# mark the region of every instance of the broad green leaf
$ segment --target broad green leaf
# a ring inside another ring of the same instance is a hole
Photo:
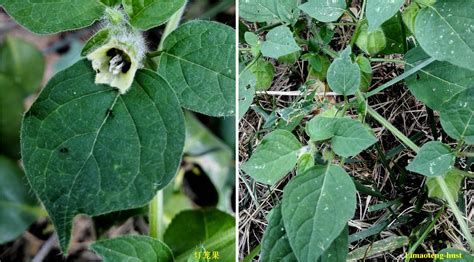
[[[464,91],[455,96],[445,104],[444,108],[440,109],[440,118],[443,129],[449,136],[455,139],[459,140],[463,139],[467,144],[474,145],[474,88],[471,88]]]
[[[402,247],[408,245],[409,242],[409,238],[405,236],[394,236],[379,240],[372,243],[365,245],[350,252],[347,258],[348,261],[358,261],[370,257],[374,255],[392,251]]]
[[[298,19],[299,15],[299,11],[297,7],[301,0],[244,0],[239,2],[239,13],[240,17],[241,17],[249,22],[265,22],[280,21],[284,23],[294,24]]]
[[[248,110],[253,101],[255,94],[256,81],[257,81],[256,77],[253,73],[248,70],[246,70],[240,74],[239,81],[239,115],[239,119],[241,119],[245,114]]]
[[[33,45],[23,40],[7,36],[4,41],[0,46],[0,138],[0,152],[4,153],[15,158],[19,158],[20,146],[20,132],[21,120],[24,110],[24,99],[29,95],[38,89],[43,78],[45,63],[42,53]]]
[[[440,261],[447,262],[470,262],[474,261],[474,257],[470,254],[464,250],[462,250],[451,248],[446,248],[438,252],[438,254],[440,258],[435,259],[434,261],[437,262],[442,262]],[[441,256],[443,256],[442,260]]]
[[[181,157],[184,141],[184,124],[183,115],[177,99],[166,81],[155,73],[145,70],[138,71],[130,90],[126,95],[120,95],[117,90],[104,85],[95,85],[94,80],[95,73],[88,61],[83,60],[53,77],[26,114],[23,121],[21,137],[23,162],[27,176],[33,189],[43,203],[49,214],[57,231],[63,251],[67,251],[73,218],[78,212],[94,216],[110,212],[143,206],[152,199],[156,191],[166,186],[175,175]]]
[[[63,1],[53,0],[31,1],[26,2],[23,0],[9,0],[2,3],[3,7],[11,17],[15,19],[20,24],[32,32],[40,34],[49,34],[87,27],[100,18],[103,14],[106,6],[97,0],[77,0]]]
[[[140,261],[151,261],[170,262],[174,261],[172,252],[166,244],[156,239],[146,236],[140,236],[122,236],[111,239],[98,241],[92,244],[90,248],[102,258],[104,262],[127,261],[139,262]]]
[[[371,84],[372,78],[372,70],[370,62],[370,60],[362,55],[358,55],[356,59],[356,63],[357,63],[360,69],[361,78],[360,89],[363,92],[367,92]]]
[[[348,118],[333,118],[321,116],[317,116],[308,122],[306,128],[306,132],[312,141],[318,141],[331,139],[332,148],[336,154],[345,157],[350,157],[358,154],[378,141],[368,128],[363,124],[360,121]]]
[[[452,199],[457,200],[459,191],[464,177],[460,171],[456,169],[450,169],[443,177],[447,185],[452,198]],[[434,198],[438,198],[444,200],[446,200],[443,192],[439,186],[439,184],[434,177],[428,177],[426,181],[426,185],[428,189],[428,196]]]
[[[306,125],[306,132],[312,141],[321,141],[330,139],[334,136],[336,131],[335,129],[337,124],[338,118],[326,117],[318,115],[309,121]]]
[[[20,169],[10,160],[0,155],[0,244],[13,240],[25,231],[38,217],[39,213],[34,196],[31,194],[30,189],[26,180],[22,175]]]
[[[363,23],[360,27],[357,36],[356,45],[362,50],[369,55],[373,56],[383,50],[386,46],[386,38],[384,33],[381,27],[379,27],[369,32],[367,23]]]
[[[368,0],[366,8],[366,14],[369,26],[367,31],[371,32],[375,30],[379,27],[386,21],[396,14],[403,4],[405,0]]]
[[[298,140],[291,132],[284,130],[275,130],[264,137],[260,144],[259,144],[249,160],[241,165],[241,169],[257,181],[265,184],[272,185],[279,181],[283,177],[294,168],[297,162],[299,152],[302,146]]]
[[[361,79],[359,66],[351,60],[351,49],[349,45],[341,54],[340,57],[335,59],[331,64],[328,70],[327,77],[327,81],[331,89],[335,92],[339,94],[347,96],[355,94],[359,87]]]
[[[381,27],[384,33],[386,41],[386,46],[380,53],[385,55],[396,54],[404,54],[406,51],[406,31],[405,27],[403,23],[402,14],[398,11],[394,16],[387,21],[383,23]]]
[[[346,8],[346,0],[330,0],[332,1],[324,0],[310,0],[299,7],[301,10],[313,18],[319,21],[324,22],[331,22],[335,21],[345,12]]]
[[[277,59],[281,57],[292,53],[300,50],[300,48],[295,41],[292,33],[287,26],[282,25],[271,30],[267,33],[266,37],[266,41],[262,43],[261,51],[263,56],[269,57]]]
[[[437,0],[433,6],[426,7],[421,10],[416,17],[415,30],[416,37],[419,43],[426,53],[437,60],[446,61],[458,66],[466,68],[470,70],[474,70],[474,17],[471,15],[474,11],[474,1],[456,0]]]
[[[18,84],[19,91],[11,90],[11,92],[20,92],[22,96],[26,96],[36,91],[40,86],[43,76],[45,68],[45,63],[43,55],[34,45],[25,41],[24,40],[7,36],[4,41],[0,46],[0,75],[3,75],[9,78]]]
[[[337,238],[333,241],[329,247],[321,256],[318,261],[319,262],[346,262],[349,248],[348,245],[348,232],[349,234],[348,226],[346,226],[341,232]]]
[[[414,34],[415,33],[415,29],[416,15],[417,17],[419,10],[420,12],[420,8],[418,4],[414,2],[413,2],[404,10],[402,15],[403,21],[406,26],[410,31],[410,32]]]
[[[410,164],[406,168],[407,170],[430,177],[440,176],[444,175],[453,167],[455,159],[455,155],[448,146],[438,141],[432,141],[424,144],[420,149],[416,156]]]
[[[233,176],[233,152],[230,147],[223,142],[220,138],[215,135],[190,112],[185,113],[186,132],[186,136],[184,152],[187,156],[186,158],[189,162],[197,164],[202,168],[204,172],[209,178],[219,194],[219,200],[218,207],[223,210],[229,207],[229,202],[231,191],[233,188],[233,183],[229,183],[230,172]],[[203,152],[208,152],[204,154]]]
[[[356,190],[351,178],[343,169],[334,165],[313,167],[304,173],[293,178],[286,186],[283,193],[282,210],[282,216],[289,241],[294,253],[299,261],[313,261],[318,258],[324,253],[347,226],[348,220],[352,218],[354,214],[356,206]]]
[[[192,21],[180,26],[165,39],[163,47],[164,52],[160,58],[158,72],[171,84],[184,108],[201,113],[213,116],[225,116],[234,115],[235,111],[235,31],[230,27],[219,23],[207,21]]]
[[[274,207],[268,216],[268,224],[265,230],[262,241],[261,246],[262,246],[261,250],[260,259],[263,262],[283,261],[292,262],[297,260],[292,250],[287,237],[282,218],[281,209],[281,205],[277,205],[279,206]]]
[[[358,154],[372,145],[377,142],[377,140],[369,128],[364,125],[360,121],[347,118],[340,118],[337,122],[335,133],[335,136],[331,140],[331,144],[333,149],[336,154],[345,157],[349,157],[354,156]]]
[[[446,62],[436,61],[423,68],[413,75],[407,78],[406,82],[410,90],[416,98],[424,103],[429,107],[435,110],[439,110],[445,107],[445,103],[464,90],[471,88],[474,81],[474,71],[473,71],[456,66]],[[408,52],[405,56],[407,64],[405,71],[407,71],[411,69],[419,63],[429,58],[429,57],[420,47],[416,47]]]
[[[196,247],[203,246],[208,252],[217,251],[219,254],[219,261],[235,261],[235,219],[230,215],[216,209],[200,209],[198,210],[190,210],[179,213],[173,220],[166,231],[164,236],[164,240],[171,248],[177,262],[186,261],[193,253]]]
[[[263,59],[259,59],[248,69],[255,75],[256,79],[256,84],[255,89],[258,91],[264,91],[271,87],[275,71],[273,64]]]
[[[107,43],[108,42],[110,33],[110,29],[106,28],[104,28],[99,31],[92,36],[86,43],[82,49],[81,54],[82,56],[86,56],[94,51],[101,46]]]
[[[140,29],[145,30],[158,26],[164,23],[185,4],[185,0],[122,0],[123,7],[130,19],[130,24],[135,27]]]

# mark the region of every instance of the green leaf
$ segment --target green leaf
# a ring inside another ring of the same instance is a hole
[[[357,63],[360,69],[361,78],[360,89],[363,92],[367,92],[371,84],[372,78],[372,70],[370,62],[370,60],[362,55],[358,55],[356,59],[356,63]]]
[[[406,30],[404,26],[402,16],[400,12],[397,12],[394,16],[387,21],[382,24],[382,29],[384,33],[386,41],[386,46],[380,53],[385,55],[396,54],[404,54],[406,51]]]
[[[83,0],[61,1],[54,0],[32,1],[25,2],[24,0],[8,0],[2,4],[7,13],[20,24],[32,32],[40,34],[49,34],[87,27],[100,18],[103,14],[106,6],[97,0]]]
[[[185,4],[185,0],[172,0],[174,1],[166,0],[123,0],[122,2],[124,9],[130,18],[129,23],[133,26],[140,29],[145,30],[158,26],[164,23]]]
[[[319,262],[346,262],[348,253],[348,232],[349,234],[348,226],[346,226],[341,232],[337,238],[333,241],[329,247],[321,256],[318,261]]]
[[[220,261],[235,261],[235,219],[230,215],[216,209],[200,209],[198,210],[190,210],[179,213],[173,220],[166,231],[164,236],[164,240],[171,248],[175,257],[177,262],[186,261],[193,253],[196,247],[203,246],[208,252],[216,251],[219,253]]]
[[[454,169],[450,169],[443,177],[448,187],[452,199],[457,200],[459,191],[464,177],[460,170]],[[439,184],[434,177],[428,177],[426,181],[426,185],[428,189],[428,196],[432,198],[438,198],[444,200],[446,200],[443,192],[439,186]]]
[[[110,33],[110,29],[106,28],[104,28],[99,31],[92,36],[86,43],[82,49],[81,54],[82,56],[86,56],[94,51],[101,46],[107,43],[108,42]]]
[[[309,0],[309,1],[299,6],[301,10],[317,20],[323,22],[332,22],[338,20],[341,15],[345,12],[346,8],[346,0],[334,0],[330,1],[324,0]]]
[[[259,144],[249,160],[241,165],[241,169],[257,181],[265,184],[272,185],[279,181],[283,177],[294,168],[297,162],[299,152],[302,146],[298,140],[291,132],[284,130],[275,130],[264,137],[260,144]]]
[[[246,43],[250,45],[250,46],[254,46],[258,45],[259,41],[259,39],[257,35],[252,32],[245,32],[244,36]]]
[[[251,1],[239,1],[239,13],[240,17],[241,17],[249,22],[267,22],[280,21],[284,23],[295,24],[298,19],[299,15],[299,11],[297,7],[299,0],[253,0]]]
[[[253,73],[248,70],[246,70],[240,74],[239,81],[239,116],[239,120],[243,117],[248,110],[253,101],[255,94],[256,81],[257,81],[256,77]]]
[[[71,67],[52,78],[24,117],[21,136],[23,163],[32,188],[43,203],[49,214],[57,231],[63,251],[67,251],[73,217],[79,213],[94,216],[114,211],[143,206],[150,201],[158,190],[166,186],[175,175],[181,157],[184,141],[184,125],[183,114],[176,97],[166,81],[155,73],[145,70],[138,71],[130,90],[126,95],[120,95],[117,90],[104,85],[95,85],[94,80],[95,73],[88,61],[82,60]]]
[[[33,45],[23,40],[7,36],[4,41],[0,46],[0,94],[0,106],[1,104],[0,117],[0,152],[4,153],[15,158],[19,158],[20,146],[20,132],[21,120],[24,110],[24,100],[27,96],[36,91],[39,87],[43,78],[45,63],[42,53]]]
[[[410,90],[416,98],[424,103],[429,107],[435,110],[439,110],[445,107],[445,103],[464,90],[471,88],[474,81],[474,71],[453,65],[447,62],[442,62],[436,61],[423,68],[413,75],[407,78],[406,82]],[[416,47],[408,52],[405,56],[407,64],[405,71],[410,70],[419,63],[429,58],[429,57],[420,47]]]
[[[470,70],[474,70],[474,19],[471,14],[474,9],[474,1],[454,0],[437,0],[433,6],[426,7],[421,10],[416,17],[415,32],[416,37],[419,43],[426,53],[437,60],[446,61],[458,66],[466,68]]]
[[[416,15],[417,17],[419,10],[420,12],[420,8],[418,4],[414,2],[413,2],[403,11],[402,18],[404,23],[410,31],[411,33],[415,33],[415,29]]]
[[[348,118],[332,118],[321,116],[317,116],[308,122],[306,128],[306,132],[312,141],[318,141],[331,139],[332,148],[336,154],[345,157],[350,157],[358,154],[372,145],[377,142],[377,140],[367,127],[363,124],[360,121]]]
[[[263,59],[258,59],[249,69],[256,77],[256,84],[255,89],[258,91],[264,91],[271,87],[275,71],[273,64]]]
[[[213,116],[225,116],[234,115],[235,111],[235,31],[230,27],[219,23],[207,21],[192,21],[180,26],[165,39],[163,47],[164,52],[160,58],[158,72],[171,84],[184,108],[201,113]]]
[[[296,261],[296,258],[292,250],[287,237],[282,218],[281,209],[281,205],[277,205],[279,206],[274,207],[268,216],[268,224],[265,230],[262,241],[261,246],[261,251],[260,260],[263,262],[284,261],[289,262]]]
[[[386,21],[396,14],[403,4],[405,0],[389,0],[391,1],[383,0],[368,0],[366,8],[366,14],[369,26],[368,28],[369,32],[371,32],[379,27]]]
[[[355,63],[353,63],[350,56],[351,54],[351,49],[349,45],[341,54],[340,57],[335,59],[331,64],[328,70],[327,76],[327,80],[330,88],[335,92],[342,95],[346,96],[355,94],[359,87],[361,79],[359,66]]]
[[[30,193],[30,189],[26,180],[22,175],[20,169],[10,160],[0,155],[0,244],[13,240],[25,231],[38,217],[39,213],[34,196]]]
[[[57,73],[66,69],[76,63],[83,58],[81,56],[81,51],[83,47],[83,42],[82,42],[78,40],[72,40],[69,45],[69,47],[68,51],[61,55],[61,56],[54,64],[54,72]]]
[[[437,262],[442,262],[440,261],[447,262],[472,262],[474,259],[474,257],[467,252],[466,251],[452,248],[446,248],[437,253],[440,257],[443,256],[443,258],[438,258],[433,261]]]
[[[470,88],[462,92],[455,96],[448,102],[445,105],[440,111],[440,118],[443,129],[449,136],[457,140],[463,139],[467,144],[474,145],[474,88]]]
[[[37,49],[36,46],[21,39],[6,36],[5,41],[0,46],[0,75],[3,75],[9,78],[18,84],[19,91],[22,96],[26,96],[36,91],[40,86],[43,76],[45,68],[45,61],[43,55],[40,50]],[[11,92],[15,92],[13,89]]]
[[[347,226],[348,220],[352,218],[354,214],[356,206],[356,190],[351,178],[343,169],[334,165],[313,167],[303,174],[297,176],[290,181],[284,189],[282,205],[282,214],[285,227],[291,247],[299,261],[311,261],[317,259],[324,253]]]
[[[277,59],[281,57],[295,52],[300,50],[300,48],[295,41],[292,33],[287,26],[282,25],[272,29],[268,32],[266,37],[266,41],[262,43],[261,51],[263,56],[269,57]]]
[[[449,147],[438,141],[430,141],[432,142],[425,143],[420,149],[413,161],[408,165],[406,169],[410,171],[430,177],[440,176],[444,175],[454,166],[455,156]]]
[[[386,38],[384,33],[381,27],[376,28],[376,29],[369,32],[367,23],[363,23],[360,27],[357,36],[356,45],[362,50],[369,55],[373,56],[383,50],[386,46]]]
[[[104,262],[127,261],[151,261],[170,262],[174,261],[172,252],[168,246],[159,240],[146,236],[122,236],[111,239],[98,241],[91,245],[91,249],[95,252],[102,258]]]

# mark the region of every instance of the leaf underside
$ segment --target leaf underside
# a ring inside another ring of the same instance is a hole
[[[140,29],[145,30],[158,26],[164,23],[185,4],[185,0],[123,0],[122,2],[125,10],[130,18],[130,24],[135,27]]]
[[[96,0],[81,0],[59,1],[55,0],[29,1],[26,4],[24,0],[7,0],[2,4],[8,14],[16,20],[20,24],[32,32],[40,34],[49,34],[87,27],[103,15],[105,8],[103,4]]]
[[[120,95],[117,90],[104,85],[95,85],[94,80],[95,73],[87,60],[81,60],[68,69],[56,75],[43,90],[24,117],[21,134],[23,163],[31,186],[45,206],[56,228],[63,251],[67,251],[70,235],[72,220],[76,214],[82,213],[94,216],[114,211],[142,206],[151,200],[156,191],[166,186],[173,177],[180,162],[184,141],[184,125],[183,114],[178,101],[168,84],[157,74],[146,70],[138,71],[130,91],[124,95]]]

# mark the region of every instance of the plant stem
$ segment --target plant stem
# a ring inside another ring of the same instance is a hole
[[[164,214],[164,201],[163,190],[159,190],[155,196],[149,204],[149,234],[150,236],[159,240],[163,240],[164,228],[163,218]],[[152,53],[160,52],[162,50],[164,41],[168,35],[178,27],[185,9],[187,2],[186,0],[184,4],[169,20],[166,26],[164,31],[157,51]]]
[[[370,115],[383,126],[388,130],[396,137],[413,151],[418,152],[420,148],[401,132],[387,120],[382,116],[375,111],[374,109],[367,105],[367,113]]]
[[[373,62],[386,62],[393,63],[406,64],[406,62],[402,60],[398,59],[379,58],[370,58],[370,61]]]
[[[443,178],[437,175],[436,180],[442,191],[443,195],[446,200],[460,227],[462,233],[467,242],[470,247],[471,251],[474,250],[474,243],[470,232],[467,224],[463,217],[461,212],[455,202],[450,193],[446,183]],[[382,116],[369,106],[367,106],[367,113],[373,117],[377,121],[391,132],[395,136],[411,149],[417,153],[421,149],[415,144]]]
[[[149,234],[150,236],[159,240],[163,240],[164,227],[163,220],[163,212],[164,214],[163,207],[164,202],[163,199],[163,190],[159,190],[155,196],[152,200],[149,205]]]

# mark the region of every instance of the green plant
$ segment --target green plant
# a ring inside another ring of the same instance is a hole
[[[295,52],[301,52],[309,73],[304,84],[300,88],[300,97],[290,103],[292,112],[302,104],[312,103],[310,109],[299,110],[300,118],[288,119],[280,117],[257,132],[270,131],[260,142],[248,160],[241,165],[241,170],[256,181],[274,187],[296,167],[296,175],[284,186],[282,199],[276,203],[268,218],[268,225],[262,239],[260,261],[345,261],[349,259],[358,259],[408,245],[413,253],[429,232],[410,240],[405,236],[383,239],[366,246],[348,253],[348,243],[365,237],[349,234],[348,223],[356,211],[356,191],[383,198],[384,196],[363,185],[346,172],[345,165],[358,160],[353,158],[379,142],[369,124],[377,122],[395,136],[405,147],[417,154],[405,169],[425,176],[429,197],[444,200],[455,217],[466,248],[473,251],[474,244],[469,225],[457,204],[462,181],[473,175],[459,169],[459,159],[473,156],[469,150],[473,144],[474,89],[472,83],[474,76],[473,55],[474,21],[468,14],[474,7],[473,2],[440,0],[435,2],[415,1],[401,14],[399,10],[405,4],[403,0],[388,1],[364,0],[357,8],[360,12],[354,14],[344,0],[332,1],[310,0],[302,4],[298,1],[257,0],[250,2],[240,1],[241,18],[260,35],[253,38],[266,40],[247,42],[251,49],[244,46],[240,49],[242,66],[240,73],[240,108],[239,117],[243,117],[250,106],[262,77],[253,68],[262,63],[262,57],[277,59]],[[442,129],[457,146],[452,147],[440,141],[427,142],[420,147],[371,107],[369,98],[404,79],[412,94],[430,109],[439,112]],[[405,73],[371,90],[372,70],[370,63],[375,62],[405,64]],[[330,43],[334,34],[326,31],[338,31],[338,27],[353,33],[351,37]],[[375,235],[388,225],[380,224],[380,228],[371,228],[359,234]],[[376,56],[378,55],[404,54],[404,60]],[[316,109],[319,114],[305,123],[301,120]],[[325,95],[330,90],[342,99],[340,103]],[[323,68],[321,56],[333,60],[328,68]],[[340,52],[333,50],[333,46],[339,46]],[[357,117],[349,116],[354,111]],[[320,71],[316,76],[312,71]],[[300,134],[300,140],[294,133]]]
[[[150,238],[144,236],[124,237],[96,242],[91,247],[107,261],[134,259],[168,261],[193,259],[195,249],[216,250],[225,262],[234,259],[234,237],[227,234],[235,227],[232,215],[210,208],[181,212],[172,220],[165,234],[163,190],[177,175],[184,151],[188,163],[200,163],[198,155],[208,150],[222,150],[216,161],[230,161],[230,150],[206,131],[193,116],[184,114],[182,108],[214,117],[233,116],[235,109],[235,30],[221,23],[196,20],[179,25],[186,4],[186,0],[172,1],[154,0],[142,2],[125,0],[49,1],[32,2],[1,0],[0,4],[14,20],[32,32],[40,34],[52,34],[85,27],[101,19],[104,27],[88,40],[81,53],[85,58],[55,75],[44,88],[23,118],[21,133],[21,155],[25,173],[30,185],[45,209],[55,228],[63,253],[68,252],[73,220],[76,215],[102,216],[108,213],[137,208],[149,205]],[[158,50],[148,50],[142,32],[166,23]],[[224,197],[230,194],[224,180],[211,178]],[[196,146],[188,143],[197,139],[207,139]],[[195,234],[187,236],[189,230],[196,230]],[[226,178],[227,172],[218,169]],[[202,164],[204,172],[210,170]],[[198,138],[189,131],[200,134]],[[215,158],[213,153],[206,157]]]

